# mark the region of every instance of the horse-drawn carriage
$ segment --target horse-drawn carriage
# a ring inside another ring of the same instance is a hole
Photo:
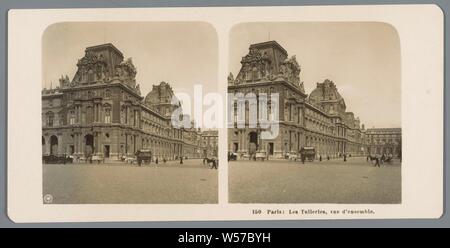
[[[143,162],[144,164],[151,163],[152,158],[152,154],[150,150],[146,150],[142,149],[143,150],[138,150],[136,153],[136,160],[139,166],[141,166]]]
[[[381,155],[370,155],[370,153],[367,157],[367,161],[371,162],[372,163],[374,161],[377,163],[375,164],[379,163],[383,164],[384,163],[391,164],[393,161],[393,156],[391,154],[387,155],[384,154],[380,156]]]
[[[302,147],[299,152],[302,160],[303,161],[307,160],[312,161],[315,159],[316,155],[316,151],[315,147]]]

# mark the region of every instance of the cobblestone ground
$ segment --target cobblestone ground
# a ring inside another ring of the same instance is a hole
[[[399,161],[395,161],[391,164],[375,167],[364,158],[357,158],[353,157],[344,162],[340,159],[318,162],[311,162],[303,164],[299,162],[291,162],[283,160],[263,161],[233,161],[229,163],[229,198],[231,203],[367,203],[401,203],[401,167]]]
[[[218,171],[202,164],[202,160],[196,159],[185,160],[183,165],[173,161],[158,165],[152,164],[141,167],[134,165],[120,163],[108,164],[71,164],[61,165],[47,164],[43,165],[43,194],[52,196],[52,203],[57,204],[149,204],[170,204],[177,203],[184,204],[218,203]]]

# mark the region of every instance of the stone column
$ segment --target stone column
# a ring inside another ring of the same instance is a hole
[[[93,106],[93,121],[94,123],[97,122],[97,103],[94,103]]]
[[[128,154],[128,136],[125,132],[125,143],[124,152],[127,157]]]
[[[81,122],[81,110],[79,105],[77,105],[76,108],[77,122],[79,125]]]
[[[49,149],[50,143],[50,139],[51,138],[47,137],[44,136],[45,143],[44,146],[44,154],[47,155],[48,155],[50,150]]]
[[[78,148],[79,142],[79,135],[78,133],[74,133],[74,154],[79,154],[79,146]]]

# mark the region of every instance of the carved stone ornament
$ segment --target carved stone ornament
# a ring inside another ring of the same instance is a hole
[[[77,66],[85,66],[93,64],[97,62],[98,60],[98,59],[94,52],[90,51],[86,51],[85,54],[85,56],[78,61]]]
[[[242,58],[241,64],[242,63],[260,63],[262,61],[262,57],[261,54],[258,49],[255,48],[251,48],[248,54]]]
[[[140,89],[140,85],[138,84],[137,83],[135,90],[136,88],[136,92],[140,95],[141,93]]]
[[[228,80],[228,84],[233,84],[234,82],[234,75],[230,72],[227,79]]]
[[[300,81],[299,74],[301,70],[299,65],[296,59],[295,55],[289,58],[288,58],[280,64],[280,75],[281,75],[289,82],[297,86],[301,85],[300,84]]]

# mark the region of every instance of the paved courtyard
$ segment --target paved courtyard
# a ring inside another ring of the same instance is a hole
[[[328,161],[305,163],[281,160],[259,162],[251,161],[230,161],[229,166],[229,198],[231,203],[359,203],[363,204],[376,203],[401,203],[401,169],[400,162],[396,161],[390,165],[375,167],[364,158],[357,158],[353,157],[344,162],[340,158]]]
[[[68,164],[64,165],[48,164],[43,164],[43,195],[51,195],[53,204],[172,204],[176,203],[187,204],[218,203],[218,171],[202,164],[202,159],[184,160],[182,165],[175,161],[168,162],[164,164],[155,165],[154,163],[141,167],[134,165],[120,163],[106,164]]]

